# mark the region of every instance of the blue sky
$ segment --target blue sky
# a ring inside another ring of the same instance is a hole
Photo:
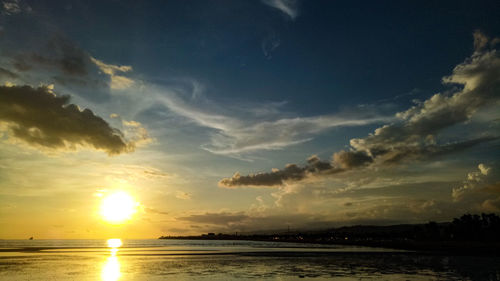
[[[8,113],[0,114],[1,154],[6,161],[0,167],[0,200],[6,204],[0,215],[3,225],[21,224],[20,230],[0,232],[1,237],[23,236],[30,232],[33,218],[60,228],[42,231],[45,237],[97,237],[111,231],[104,225],[95,228],[72,223],[67,212],[82,214],[94,212],[96,191],[122,189],[134,194],[143,209],[129,228],[138,230],[130,236],[199,233],[205,231],[250,230],[293,227],[302,228],[359,223],[381,224],[450,219],[465,212],[500,211],[498,192],[499,64],[500,4],[496,1],[363,1],[351,2],[282,0],[242,1],[44,1],[2,0],[0,18],[0,57],[1,107]],[[61,205],[56,223],[51,207]],[[39,213],[30,220],[28,209]],[[70,205],[62,199],[76,197]],[[97,218],[85,218],[88,226]]]

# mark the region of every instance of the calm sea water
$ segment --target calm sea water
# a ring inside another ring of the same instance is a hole
[[[0,240],[0,280],[100,280],[104,281],[135,280],[153,281],[158,280],[500,280],[500,257],[443,256],[365,247],[311,245],[284,243],[241,241],[164,240],[152,239],[150,240],[124,240],[120,247],[110,248],[106,240]]]

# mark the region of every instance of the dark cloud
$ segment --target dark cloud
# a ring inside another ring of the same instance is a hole
[[[333,161],[339,165],[342,169],[350,169],[354,168],[373,162],[373,161],[372,157],[368,156],[365,152],[361,151],[341,151],[333,154]]]
[[[19,75],[11,71],[4,68],[0,67],[0,78],[16,79],[19,78]]]
[[[220,213],[213,213],[197,214],[184,217],[178,217],[175,219],[179,220],[205,224],[222,225],[226,225],[234,223],[240,223],[249,217],[242,212],[238,213],[231,213],[224,212]]]
[[[223,179],[219,182],[219,186],[229,188],[240,186],[274,186],[281,185],[286,181],[299,181],[311,174],[315,174],[327,171],[331,172],[335,172],[339,169],[334,169],[330,163],[321,161],[315,154],[308,159],[307,163],[303,168],[295,164],[287,164],[283,170],[275,169],[269,173],[260,173],[243,176],[237,173],[230,178]]]
[[[35,66],[40,66],[59,70],[63,74],[75,76],[84,76],[88,74],[88,68],[91,63],[90,56],[72,42],[60,36],[56,36],[49,41],[43,52],[34,52],[27,54],[19,54],[13,58],[13,65],[20,71],[26,71],[31,69]]]
[[[109,89],[112,81],[108,75],[101,73],[99,69],[93,61],[91,55],[73,42],[62,35],[56,35],[52,32],[45,30],[40,33],[44,33],[45,37],[35,36],[30,33],[30,37],[37,38],[31,40],[31,44],[19,43],[21,47],[11,49],[3,54],[8,60],[12,69],[16,71],[23,79],[27,84],[37,84],[37,81],[44,81],[55,84],[59,88],[63,87],[65,89],[76,93],[80,96],[95,102],[102,102],[109,99]]]
[[[305,167],[300,167],[294,164],[288,164],[285,169],[245,176],[236,173],[233,177],[223,179],[218,183],[224,187],[231,187],[247,185],[264,186],[282,185],[286,181],[297,181],[311,175],[336,173],[368,165],[385,165],[411,161],[427,159],[461,151],[478,144],[498,139],[498,136],[483,136],[478,138],[445,143],[437,143],[438,136],[442,131],[455,125],[469,121],[473,114],[483,106],[497,103],[500,99],[500,58],[497,50],[486,50],[488,39],[477,31],[474,35],[476,50],[472,56],[454,68],[453,73],[449,76],[443,78],[443,83],[458,86],[458,90],[450,95],[439,93],[405,111],[395,114],[400,120],[395,123],[382,126],[364,138],[350,139],[350,151],[341,151],[333,154],[332,162],[323,164],[322,169],[311,171],[310,161]]]
[[[69,96],[57,96],[45,87],[33,88],[29,86],[16,86],[12,87],[0,86],[0,121],[6,123],[10,137],[21,140],[31,145],[54,149],[73,149],[80,145],[104,151],[111,155],[134,151],[134,144],[126,141],[120,131],[111,127],[107,122],[88,109],[80,110],[77,105],[69,104]]]

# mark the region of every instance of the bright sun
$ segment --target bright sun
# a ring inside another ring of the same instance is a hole
[[[108,195],[102,199],[100,213],[104,220],[114,224],[118,224],[130,219],[132,215],[136,212],[136,208],[138,204],[129,194],[123,191],[119,191]]]

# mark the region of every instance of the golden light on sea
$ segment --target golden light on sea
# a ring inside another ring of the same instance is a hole
[[[102,200],[100,210],[100,214],[104,220],[110,223],[114,224],[118,224],[122,223],[131,218],[133,214],[137,211],[138,204],[131,195],[124,191],[118,191],[105,196]]]
[[[120,264],[117,257],[116,256],[112,256],[107,258],[106,263],[105,263],[101,272],[101,277],[102,281],[116,281],[120,279],[121,275],[120,268]]]
[[[111,256],[109,256],[103,266],[101,273],[101,281],[116,281],[120,279],[121,275],[120,267],[120,263],[116,254],[118,252],[118,248],[123,244],[121,239],[114,238],[107,240],[107,244],[111,249]]]

